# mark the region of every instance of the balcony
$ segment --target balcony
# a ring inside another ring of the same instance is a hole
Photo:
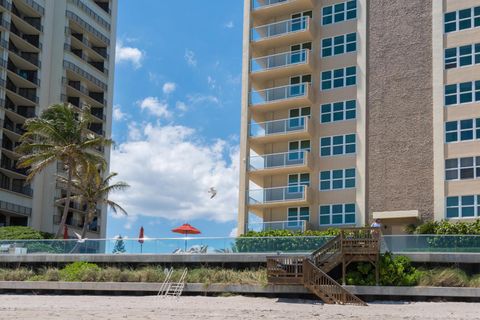
[[[252,231],[259,232],[273,230],[287,230],[299,232],[306,232],[308,223],[303,220],[296,220],[294,221],[272,221],[266,222],[250,223],[246,224],[245,231]]]
[[[11,60],[17,60],[17,59],[22,60],[27,62],[26,65],[24,61],[25,68],[26,67],[28,67],[32,65],[36,67],[40,67],[41,65],[40,61],[39,60],[39,54],[36,52],[25,52],[20,50],[10,41],[8,44],[8,49],[9,51],[14,53],[15,55],[9,57],[13,59]],[[22,63],[19,61],[15,61],[15,63]],[[15,57],[20,57],[16,59],[15,59]]]
[[[301,12],[309,10],[313,10],[314,6],[315,6],[313,0],[252,0],[252,16],[256,22],[263,21],[274,17],[283,16],[287,15],[293,12]]]
[[[253,211],[268,208],[287,206],[295,206],[308,205],[308,201],[311,197],[309,187],[302,185],[296,185],[294,186],[289,186],[268,188],[247,190],[248,202],[249,208]]]
[[[251,180],[261,186],[263,177],[271,175],[278,175],[292,173],[300,173],[311,172],[313,169],[313,157],[309,151],[291,151],[291,152],[268,154],[255,156],[250,156],[249,163],[249,175]]]
[[[252,59],[250,66],[250,73],[252,81],[264,81],[272,79],[284,78],[300,74],[313,73],[313,63],[310,57],[310,50],[304,49],[303,50],[281,53]]]
[[[314,134],[313,124],[311,119],[308,115],[303,117],[299,117],[262,122],[258,123],[252,120],[252,121],[249,125],[249,138],[251,146],[254,150],[268,143],[285,142],[292,140],[299,140],[310,139]]]
[[[250,92],[249,100],[250,110],[253,111],[264,112],[277,111],[294,107],[308,106],[313,103],[312,92],[310,83],[302,83],[300,84],[296,84],[270,88],[261,90],[254,90]]]
[[[301,43],[313,41],[314,38],[309,16],[305,16],[303,17],[276,22],[252,28],[251,35],[251,40],[254,50],[264,51],[270,48],[276,48]]]

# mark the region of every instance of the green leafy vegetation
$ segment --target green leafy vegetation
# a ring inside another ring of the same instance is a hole
[[[298,232],[290,230],[270,230],[257,232],[255,231],[250,231],[240,237],[290,237],[290,236],[294,237],[323,236],[335,236],[340,233],[340,229],[336,228],[329,228],[325,230],[308,230],[304,232]]]
[[[477,275],[470,280],[468,275],[462,270],[457,268],[437,268],[430,270],[425,270],[421,271],[421,275],[418,282],[418,285],[423,286],[430,286],[453,287],[467,287],[475,283],[480,279],[479,275]],[[472,285],[477,287],[478,285]]]
[[[452,222],[447,220],[443,220],[439,222],[435,221],[429,221],[417,226],[408,226],[405,231],[412,234],[417,234],[456,235],[480,235],[480,218],[472,222]]]
[[[411,265],[410,259],[404,256],[394,256],[389,253],[386,253],[381,256],[380,263],[380,285],[389,286],[411,286],[416,285],[421,274],[416,268]],[[375,285],[375,270],[372,264],[361,262],[360,263],[352,264],[352,268],[347,271],[346,280],[347,284],[354,285]]]
[[[47,233],[40,232],[29,227],[21,226],[10,226],[6,227],[0,227],[0,240],[32,240],[49,239],[53,236]]]

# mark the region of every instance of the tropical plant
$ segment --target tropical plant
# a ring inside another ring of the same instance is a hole
[[[33,240],[44,239],[45,235],[42,233],[29,227],[21,226],[9,226],[0,228],[0,240]]]
[[[86,215],[84,221],[81,237],[85,238],[89,225],[91,224],[96,215],[98,205],[107,205],[116,213],[120,212],[125,215],[128,213],[118,204],[114,201],[107,198],[113,192],[126,190],[129,186],[126,182],[118,181],[112,184],[112,181],[118,174],[113,172],[103,178],[100,167],[92,162],[86,162],[85,165],[78,166],[75,172],[75,177],[71,181],[74,193],[71,199],[79,203],[82,203],[86,205]],[[66,182],[67,178],[60,176],[58,177],[61,182]]]
[[[27,119],[24,126],[26,131],[21,138],[21,145],[15,150],[22,154],[17,166],[21,168],[28,168],[28,174],[27,181],[30,181],[49,166],[57,161],[62,163],[66,172],[66,196],[64,200],[64,211],[55,237],[59,238],[64,228],[68,213],[71,197],[73,174],[79,164],[84,166],[88,163],[94,163],[106,169],[106,162],[102,154],[95,152],[95,149],[110,145],[112,141],[103,137],[95,135],[88,131],[92,118],[89,107],[85,107],[77,112],[71,104],[54,104],[43,111],[39,118]]]

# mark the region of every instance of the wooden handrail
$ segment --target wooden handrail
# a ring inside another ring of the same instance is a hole
[[[367,304],[344,288],[337,282],[317,267],[314,264],[311,260],[306,259],[303,263],[304,280],[304,284],[310,288],[327,303],[351,304],[356,305],[366,306]]]

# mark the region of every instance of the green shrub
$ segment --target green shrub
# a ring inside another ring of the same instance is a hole
[[[480,287],[480,274],[475,274],[477,275],[473,275],[470,279],[469,283],[469,287],[478,287],[476,288]]]
[[[35,274],[33,270],[25,268],[19,268],[15,269],[0,269],[0,281],[25,281],[34,276]]]
[[[10,226],[6,227],[0,227],[0,240],[37,240],[44,239],[45,234],[29,227],[19,226]]]
[[[60,280],[65,281],[97,281],[99,278],[101,269],[97,265],[93,263],[83,262],[76,262],[69,264],[59,271]]]
[[[418,270],[411,265],[411,260],[404,256],[396,256],[394,257],[388,252],[381,256],[380,263],[380,285],[389,286],[412,286],[417,284],[420,274]],[[373,264],[361,262],[356,264],[351,264],[354,266],[353,270],[349,270],[346,275],[346,283],[352,285],[375,285],[375,269]]]

